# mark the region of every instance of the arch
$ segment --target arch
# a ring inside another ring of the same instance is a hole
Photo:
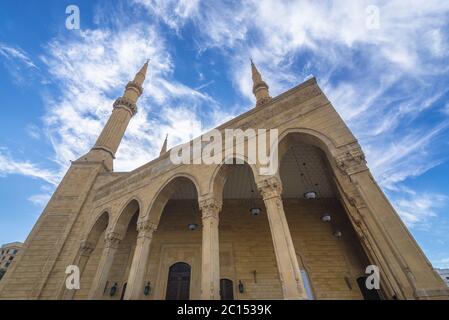
[[[232,280],[228,278],[221,278],[220,281],[220,296],[221,300],[234,300],[234,285],[233,280]]]
[[[236,154],[224,159],[222,163],[215,168],[209,183],[209,192],[214,198],[222,203],[223,193],[226,180],[230,171],[234,165],[247,165],[251,168],[253,179],[256,184],[259,178],[258,169],[257,165],[253,164],[249,164],[246,157],[242,155]],[[234,162],[231,164],[225,163],[231,159],[236,159],[240,160],[244,162],[243,164],[234,164]]]
[[[169,267],[166,294],[166,300],[189,300],[190,296],[190,290],[191,274],[192,270],[191,266],[187,263],[183,262],[176,262]]]
[[[133,197],[125,203],[125,204],[121,209],[114,223],[110,229],[110,231],[114,232],[118,234],[121,239],[125,236],[128,226],[135,214],[139,214],[141,210],[141,201],[137,197]]]
[[[156,224],[158,224],[164,208],[168,201],[183,182],[191,183],[194,187],[197,197],[197,199],[200,194],[200,190],[199,185],[195,178],[189,174],[183,173],[177,173],[170,177],[159,189],[153,198],[151,202],[147,213],[140,218],[142,219],[146,219],[151,221]]]
[[[108,227],[110,223],[110,214],[108,210],[104,210],[99,214],[98,214],[88,231],[86,238],[87,241],[92,244],[96,246],[101,235]]]
[[[280,176],[279,175],[280,163],[283,157],[288,150],[288,148],[292,143],[292,135],[296,134],[300,136],[302,142],[312,145],[318,148],[323,151],[327,158],[330,164],[332,164],[332,160],[334,156],[336,156],[338,147],[335,141],[329,137],[324,134],[317,131],[313,129],[307,128],[290,128],[283,131],[279,136],[277,143],[273,144],[270,149],[273,152],[278,152],[278,166],[276,175]],[[352,143],[356,143],[355,139]]]

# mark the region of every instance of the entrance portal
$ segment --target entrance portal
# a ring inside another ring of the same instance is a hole
[[[166,296],[166,300],[189,300],[190,292],[190,288],[191,268],[189,264],[180,262],[174,264],[170,267],[169,272],[167,287]]]

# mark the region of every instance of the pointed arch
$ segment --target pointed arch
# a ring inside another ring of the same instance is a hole
[[[270,147],[271,152],[278,152],[279,166],[278,166],[276,175],[280,176],[279,175],[280,164],[284,155],[285,155],[291,145],[298,141],[293,141],[293,137],[296,135],[302,143],[313,145],[319,149],[324,152],[328,161],[332,166],[333,162],[333,158],[337,155],[337,151],[338,147],[335,141],[329,137],[324,134],[317,131],[313,129],[307,128],[290,128],[283,131],[279,136],[278,141]],[[355,140],[350,143],[355,143],[358,141]]]
[[[126,233],[128,226],[132,219],[136,214],[139,215],[141,210],[141,202],[139,198],[133,197],[125,203],[125,205],[120,209],[119,214],[116,219],[113,226],[111,227],[110,231],[117,233],[120,237],[124,237]]]
[[[88,230],[85,240],[94,245],[96,245],[98,242],[102,233],[107,229],[110,223],[110,215],[109,210],[103,210],[96,218]]]
[[[213,197],[215,199],[222,202],[224,188],[226,181],[233,166],[238,165],[247,165],[250,167],[253,177],[255,183],[259,180],[258,167],[256,164],[249,164],[246,157],[242,155],[235,154],[224,159],[222,163],[216,167],[212,175],[211,179],[209,183],[209,192]],[[243,162],[243,164],[235,164],[233,160],[239,160]],[[226,163],[232,160],[232,163]]]
[[[187,183],[193,185],[196,195],[196,199],[201,194],[200,191],[199,185],[195,178],[189,174],[183,173],[177,173],[169,178],[159,189],[152,200],[149,208],[147,213],[142,217],[151,221],[157,225],[160,219],[164,208],[168,201],[173,195],[183,184]]]

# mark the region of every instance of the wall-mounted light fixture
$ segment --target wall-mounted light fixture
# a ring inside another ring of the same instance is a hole
[[[342,232],[339,230],[337,230],[333,232],[334,237],[339,238],[343,237],[342,236]]]
[[[256,216],[260,215],[262,210],[257,206],[256,201],[254,189],[254,187],[251,191],[251,200],[252,204],[251,207],[250,212],[252,216]]]
[[[261,209],[257,207],[252,207],[250,210],[251,215],[253,216],[257,216],[261,214]]]
[[[151,286],[150,282],[147,282],[146,286],[144,288],[144,295],[147,296],[151,293]]]
[[[238,288],[240,293],[244,293],[244,286],[241,280],[239,280]]]
[[[308,200],[315,200],[317,197],[317,193],[314,191],[309,191],[305,193],[304,192],[304,197]]]
[[[195,223],[192,223],[188,225],[188,229],[191,231],[192,231],[196,230],[199,226],[199,225]]]
[[[117,287],[118,285],[117,283],[113,283],[115,284],[111,287],[110,291],[110,295],[111,297],[115,295],[117,291]]]
[[[321,216],[321,220],[324,222],[330,222],[331,220],[331,215],[329,213],[325,213]]]

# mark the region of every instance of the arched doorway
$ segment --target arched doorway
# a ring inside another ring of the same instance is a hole
[[[190,296],[190,289],[191,269],[190,265],[186,263],[180,262],[172,265],[169,269],[167,284],[166,295],[166,300],[189,300]]]
[[[234,300],[233,283],[233,281],[229,279],[221,279],[220,282],[220,294],[221,300]]]

